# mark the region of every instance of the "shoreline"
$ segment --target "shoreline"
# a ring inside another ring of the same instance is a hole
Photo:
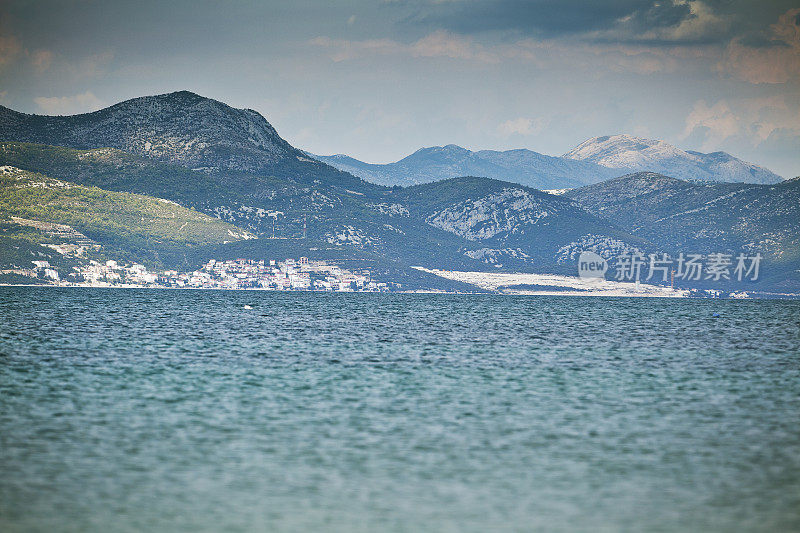
[[[412,294],[496,296],[523,297],[527,296],[540,297],[545,296],[549,297],[620,298],[658,298],[662,299],[703,300],[713,299],[722,300],[795,300],[800,299],[800,294],[790,293],[777,293],[756,291],[751,293],[747,298],[713,297],[682,295],[669,295],[645,292],[587,291],[556,291],[496,290],[484,289],[485,292],[450,291],[430,289],[408,290],[382,292],[378,291],[335,291],[313,290],[278,290],[262,288],[236,288],[238,289],[207,287],[168,287],[124,285],[105,286],[81,285],[29,284],[16,284],[0,283],[0,288],[11,287],[79,289],[118,289],[163,290],[169,291],[176,290],[203,291],[238,292],[300,293],[345,294]]]

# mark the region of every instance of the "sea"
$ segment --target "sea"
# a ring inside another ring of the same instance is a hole
[[[800,531],[800,301],[601,298],[484,295],[323,293],[242,291],[0,287],[0,532],[408,531],[767,532]]]

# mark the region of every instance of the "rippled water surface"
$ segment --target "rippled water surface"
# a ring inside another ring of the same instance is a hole
[[[28,288],[0,287],[0,531],[800,531],[800,302],[350,294]]]

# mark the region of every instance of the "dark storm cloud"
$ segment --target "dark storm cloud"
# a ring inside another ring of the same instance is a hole
[[[440,3],[436,2],[411,2],[417,12],[406,20],[412,22],[439,26],[455,32],[466,33],[489,31],[512,31],[537,36],[552,36],[581,33],[611,29],[621,24],[639,29],[673,27],[692,16],[689,5],[668,0],[615,0],[604,2],[593,0],[468,0],[461,2]]]
[[[777,21],[779,16],[793,9],[800,8],[800,0],[702,0],[714,14],[730,19],[730,26],[726,36],[728,40],[735,39],[741,44],[753,48],[763,48],[782,47],[786,46],[784,41],[774,39],[772,27]],[[793,24],[800,26],[800,13]]]
[[[726,42],[738,37],[747,37],[751,43],[768,45],[769,40],[763,36],[777,16],[798,5],[798,0],[772,0],[766,1],[740,0],[524,0],[468,0],[445,2],[430,0],[391,1],[391,6],[402,6],[409,12],[400,25],[441,28],[457,33],[470,34],[485,32],[503,32],[537,38],[573,37],[598,41],[641,42],[680,44],[696,44],[716,42]],[[664,38],[659,35],[682,24],[699,18],[712,16],[723,22],[691,34]]]

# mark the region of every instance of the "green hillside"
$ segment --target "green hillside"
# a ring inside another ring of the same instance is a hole
[[[61,235],[62,239],[99,243],[107,253],[115,253],[131,259],[152,263],[170,264],[180,257],[185,261],[197,250],[253,237],[252,235],[228,223],[166,200],[129,193],[109,191],[54,179],[43,175],[6,166],[0,168],[0,220],[11,223],[4,233],[5,237],[36,242],[44,238],[39,234]],[[34,222],[59,224],[72,228],[73,234],[56,227],[53,231],[42,231]],[[23,231],[19,226],[33,227],[33,233]]]
[[[230,196],[224,181],[203,172],[194,171],[184,167],[157,162],[113,148],[78,149],[30,143],[0,142],[0,164],[40,173],[59,179],[112,191],[130,192],[174,200],[182,205],[193,207],[201,205],[209,199],[224,201]]]

